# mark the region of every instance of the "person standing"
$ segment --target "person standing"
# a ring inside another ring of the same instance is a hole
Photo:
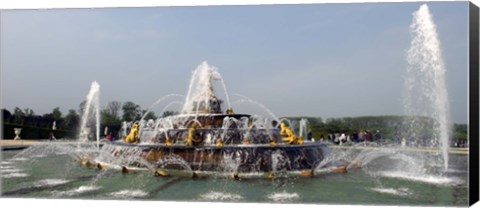
[[[359,140],[358,136],[358,132],[354,131],[352,134],[352,142],[357,143]]]
[[[109,133],[106,138],[107,140],[111,142],[113,140],[112,133]]]
[[[51,141],[55,140],[56,142],[56,139],[52,131],[51,133],[50,131],[49,136],[49,141]]]
[[[376,142],[380,142],[380,141],[382,138],[381,134],[379,130],[377,130],[375,136],[375,140]]]
[[[365,141],[370,142],[372,141],[372,135],[370,131],[366,130],[365,131]]]
[[[359,143],[360,142],[366,141],[365,140],[364,136],[365,136],[363,131],[361,129],[358,134]]]

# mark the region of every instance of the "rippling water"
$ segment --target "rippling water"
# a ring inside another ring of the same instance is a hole
[[[272,180],[262,178],[233,180],[225,177],[215,177],[196,179],[181,177],[154,177],[151,173],[143,172],[123,174],[118,170],[106,170],[102,171],[81,165],[66,154],[51,154],[41,157],[25,157],[17,151],[4,151],[0,165],[2,197],[27,198],[71,199],[155,200],[162,201],[237,202],[308,204],[334,204],[371,205],[468,206],[468,157],[460,155],[451,155],[451,164],[448,171],[434,174],[424,170],[417,172],[404,172],[404,168],[394,169],[392,163],[402,157],[396,155],[376,154],[383,156],[375,158],[367,157],[369,163],[358,169],[349,169],[347,173],[327,173],[308,178],[300,177],[281,178]],[[345,155],[344,151],[337,155]]]

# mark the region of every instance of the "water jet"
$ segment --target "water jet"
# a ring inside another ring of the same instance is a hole
[[[435,141],[425,145],[440,148],[442,152],[443,162],[446,171],[448,168],[448,154],[449,138],[451,125],[449,121],[450,117],[449,108],[448,96],[445,77],[446,71],[442,55],[439,38],[433,18],[427,5],[423,3],[418,10],[413,13],[413,20],[410,27],[412,36],[411,44],[407,54],[407,73],[405,81],[405,93],[404,104],[405,112],[410,118],[406,123],[407,135],[407,139],[415,140],[417,146],[426,144],[418,144],[421,140],[430,140]],[[433,133],[427,132],[420,132],[426,129],[433,129]],[[402,145],[407,144],[402,138]]]

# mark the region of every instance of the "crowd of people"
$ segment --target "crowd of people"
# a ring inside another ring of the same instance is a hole
[[[368,130],[362,130],[358,131],[355,131],[350,134],[340,133],[329,133],[327,138],[327,134],[321,136],[319,141],[332,143],[335,144],[352,143],[371,142],[382,143],[386,142],[381,133],[380,130],[376,130],[374,134]],[[439,145],[437,140],[431,139],[416,139],[413,137],[405,138],[400,136],[398,132],[393,139],[393,143],[398,145],[415,146],[430,147]],[[452,139],[450,142],[450,147],[463,148],[468,148],[469,146],[468,141],[464,140]]]
[[[461,148],[465,148],[469,147],[468,141],[464,140],[455,140],[453,143],[453,147]]]
[[[368,130],[359,130],[361,131],[356,131],[350,134],[340,133],[332,133],[328,134],[328,138],[324,138],[323,134],[320,138],[321,141],[329,141],[333,143],[338,144],[349,142],[357,143],[362,142],[381,142],[382,140],[382,135],[380,131],[381,130],[376,130],[375,134],[373,134]]]

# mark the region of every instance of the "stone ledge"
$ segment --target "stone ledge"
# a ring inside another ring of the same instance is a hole
[[[47,140],[49,139],[40,140],[20,139],[21,140],[5,139],[0,139],[0,149],[3,150],[18,150],[27,148],[31,146],[40,144],[44,143],[55,142],[53,143],[68,144],[77,144],[78,142],[74,140],[65,140],[59,139],[52,141]],[[96,141],[89,141],[89,143],[96,144]],[[100,142],[101,146],[104,142]]]

